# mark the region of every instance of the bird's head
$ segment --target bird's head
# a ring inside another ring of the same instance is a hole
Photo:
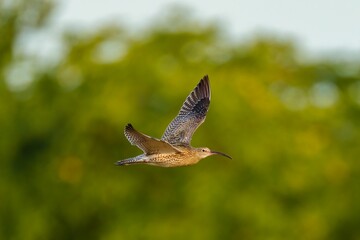
[[[232,159],[229,155],[219,152],[208,149],[210,148],[204,147],[200,147],[202,148],[196,148],[198,155],[200,158],[204,158],[215,154],[224,156],[225,157]]]

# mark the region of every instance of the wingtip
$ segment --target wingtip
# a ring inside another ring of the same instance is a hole
[[[125,127],[125,129],[134,129],[131,123],[128,123]]]
[[[208,97],[210,99],[211,94],[210,89],[210,84],[208,75],[206,74],[200,81],[198,85],[199,88],[203,90],[203,92],[204,96]]]
[[[205,75],[203,75],[205,76],[201,79],[199,84],[209,85],[209,78],[207,74]]]

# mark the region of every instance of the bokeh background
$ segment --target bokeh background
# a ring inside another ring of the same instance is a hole
[[[45,47],[50,42],[42,41],[34,54],[23,51],[31,36],[48,28],[58,7],[58,2],[34,0],[0,1],[0,239],[259,239],[360,239],[360,60],[353,56],[347,58],[340,54],[314,58],[305,56],[301,45],[294,39],[269,33],[257,33],[245,38],[229,39],[224,26],[215,21],[200,21],[189,17],[187,8],[173,7],[161,18],[155,20],[140,32],[135,31],[125,24],[103,24],[90,29],[68,28],[59,34],[62,45],[55,58]],[[129,121],[140,131],[159,138],[167,125],[177,113],[186,96],[205,74],[209,74],[212,88],[212,101],[207,120],[197,131],[191,143],[195,146],[205,146],[230,154],[234,160],[228,160],[215,156],[204,160],[194,166],[170,169],[145,166],[116,167],[113,162],[142,153],[139,149],[130,145],[123,135],[123,128]]]

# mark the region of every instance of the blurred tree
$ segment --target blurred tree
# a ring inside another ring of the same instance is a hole
[[[1,174],[0,189],[0,239],[11,239],[251,239],[359,239],[360,193],[359,155],[360,65],[356,62],[345,63],[330,59],[316,62],[298,61],[298,48],[289,41],[267,36],[259,36],[246,43],[231,43],[221,35],[221,26],[199,23],[187,19],[181,11],[158,22],[143,35],[131,38],[124,27],[112,26],[103,27],[91,34],[82,32],[65,32],[63,40],[65,52],[60,62],[45,69],[36,64],[31,57],[22,56],[13,49],[27,31],[45,27],[53,2],[32,0],[28,1],[0,1],[0,114],[0,159]],[[234,161],[210,158],[190,168],[164,169],[147,166],[115,167],[112,162],[137,154],[139,149],[131,147],[123,135],[122,128],[129,121],[141,131],[159,137],[166,126],[176,114],[186,95],[204,74],[209,74],[213,90],[211,107],[207,120],[194,136],[193,146],[201,144],[232,154]]]

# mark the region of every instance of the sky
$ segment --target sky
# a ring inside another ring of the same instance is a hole
[[[46,63],[57,62],[63,53],[61,39],[62,31],[69,28],[86,29],[95,29],[103,25],[118,23],[125,26],[135,32],[140,32],[153,22],[168,14],[172,6],[180,6],[190,10],[190,17],[204,23],[211,22],[219,23],[224,33],[228,35],[229,39],[238,42],[245,42],[256,34],[262,33],[271,34],[293,40],[301,51],[302,56],[306,59],[335,57],[344,60],[360,60],[360,0],[229,0],[216,1],[212,0],[126,0],[54,0],[56,5],[51,24],[47,31],[26,36],[19,43],[19,52],[37,56]]]
[[[194,16],[202,21],[214,20],[220,22],[230,36],[240,39],[257,32],[273,32],[280,35],[287,35],[296,39],[307,49],[311,51],[336,51],[336,50],[360,53],[360,0],[354,0],[250,0],[223,0],[219,1],[207,0],[185,0],[179,1],[157,0],[132,0],[128,1],[118,0],[61,0],[58,9],[55,19],[55,24],[60,27],[75,26],[93,27],[110,22],[118,22],[123,23],[135,29],[139,29],[168,11],[170,5],[178,5],[188,7]]]

